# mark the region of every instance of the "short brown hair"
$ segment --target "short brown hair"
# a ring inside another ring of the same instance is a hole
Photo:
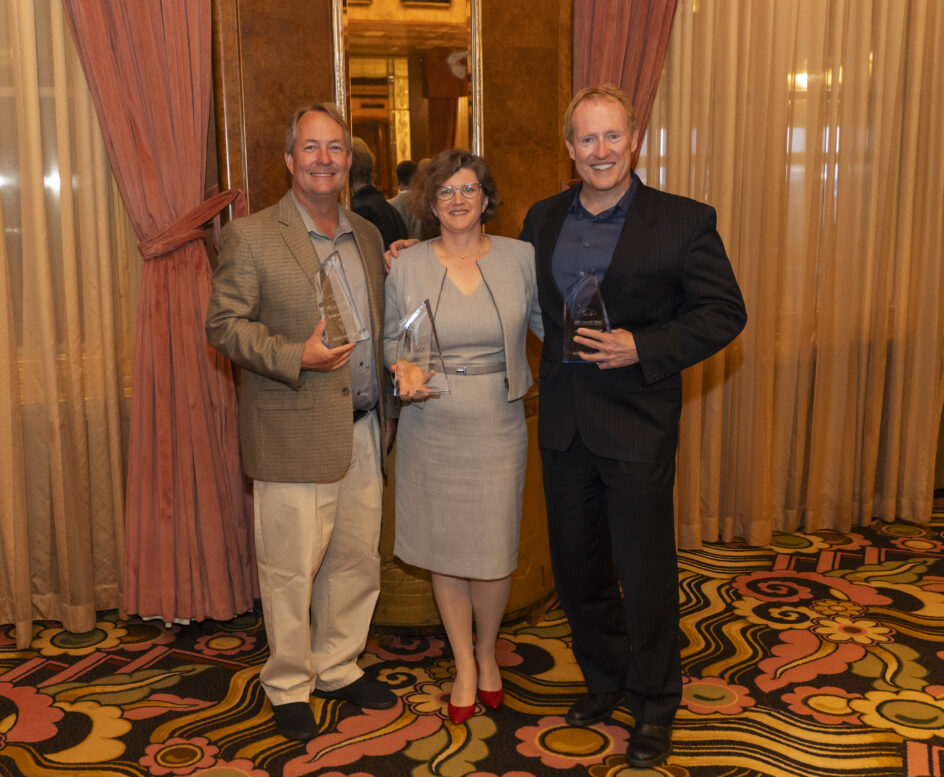
[[[471,169],[476,176],[487,199],[487,205],[480,218],[482,224],[494,216],[502,200],[488,165],[483,158],[465,150],[454,149],[441,152],[429,161],[420,164],[409,189],[409,197],[408,201],[411,211],[427,225],[437,225],[439,221],[434,212],[433,207],[438,198],[438,191],[450,177],[462,169]]]
[[[611,99],[619,103],[623,108],[626,114],[627,126],[632,136],[636,131],[636,120],[633,107],[627,95],[617,86],[613,84],[603,84],[598,86],[587,87],[577,92],[573,97],[564,114],[563,127],[563,134],[566,141],[572,144],[574,131],[573,122],[573,114],[578,105],[587,100],[596,101]]]
[[[285,139],[285,153],[289,155],[293,153],[297,140],[298,124],[303,115],[311,111],[325,113],[343,128],[344,133],[345,147],[348,152],[352,151],[351,133],[345,120],[337,106],[333,103],[327,102],[319,102],[299,107],[293,114],[288,124]]]
[[[367,184],[371,184],[373,177],[375,158],[373,153],[365,141],[358,137],[352,138],[352,163],[349,175],[352,185]]]

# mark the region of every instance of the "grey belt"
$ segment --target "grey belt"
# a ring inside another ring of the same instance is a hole
[[[446,372],[448,374],[467,375],[479,375],[503,372],[507,369],[505,362],[491,364],[466,366],[460,367],[445,366]]]

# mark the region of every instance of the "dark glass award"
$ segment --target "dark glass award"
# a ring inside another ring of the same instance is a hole
[[[593,270],[579,272],[576,281],[566,289],[564,296],[563,323],[563,363],[588,363],[579,356],[577,352],[593,350],[574,342],[573,338],[577,334],[576,330],[581,327],[601,331],[610,331],[610,324],[596,274]]]
[[[400,322],[398,333],[394,383],[394,394],[412,399],[421,399],[450,391],[430,305],[428,298],[414,311]]]
[[[333,252],[321,265],[317,273],[317,282],[318,302],[320,317],[325,320],[326,325],[322,340],[326,347],[331,348],[368,339],[370,334],[357,308],[338,252]]]

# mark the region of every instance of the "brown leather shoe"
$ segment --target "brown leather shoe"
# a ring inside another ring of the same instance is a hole
[[[631,735],[627,755],[627,760],[630,766],[638,768],[658,765],[668,757],[672,749],[671,741],[672,725],[658,725],[642,723],[636,726]]]

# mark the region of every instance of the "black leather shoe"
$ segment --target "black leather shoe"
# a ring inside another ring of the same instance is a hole
[[[619,704],[623,696],[621,692],[594,694],[588,693],[579,697],[565,715],[565,719],[569,726],[582,727],[589,726],[602,721],[609,717],[612,712]]]
[[[316,733],[316,728],[313,714],[308,702],[294,702],[272,706],[274,716],[275,726],[277,733],[289,739],[306,741],[312,739]]]
[[[364,675],[349,684],[333,691],[315,690],[314,695],[320,698],[344,700],[365,709],[383,710],[393,707],[397,702],[397,696],[384,684],[370,679]]]
[[[631,735],[626,759],[631,767],[648,767],[658,765],[668,757],[672,749],[671,741],[672,725],[658,725],[642,723],[636,726]]]

